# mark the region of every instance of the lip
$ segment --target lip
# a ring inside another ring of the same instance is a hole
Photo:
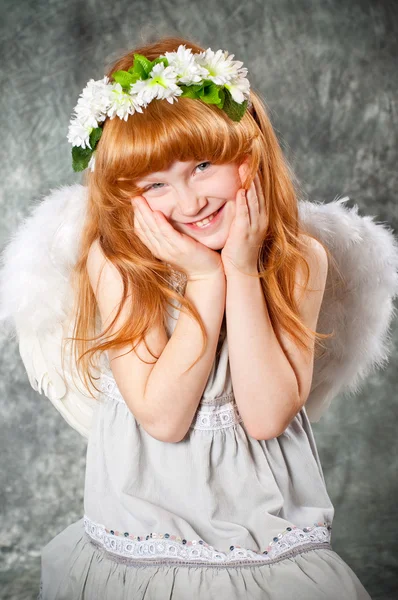
[[[217,214],[212,220],[206,227],[199,227],[194,223],[185,223],[185,225],[191,229],[192,229],[199,232],[206,232],[214,229],[214,227],[218,224],[223,213],[224,208],[226,204],[225,202],[224,205],[219,209]]]

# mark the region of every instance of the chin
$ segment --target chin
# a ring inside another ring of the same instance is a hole
[[[220,243],[214,242],[216,243],[207,243],[203,245],[205,245],[210,249],[219,252],[221,252],[224,246],[224,242],[222,245]],[[203,243],[205,242],[200,242]]]

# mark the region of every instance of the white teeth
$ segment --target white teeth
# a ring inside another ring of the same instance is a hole
[[[201,221],[200,221],[193,223],[197,226],[201,227],[205,225],[211,221],[216,215],[218,212],[218,210],[209,217]]]

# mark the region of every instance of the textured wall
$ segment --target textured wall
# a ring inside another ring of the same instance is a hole
[[[397,90],[398,4],[392,1],[350,0],[273,0],[209,2],[168,1],[40,0],[1,0],[1,54],[2,82],[1,105],[2,159],[0,165],[2,179],[0,236],[1,248],[32,203],[57,185],[80,182],[81,176],[72,172],[67,132],[70,115],[82,89],[90,78],[99,79],[117,53],[157,35],[176,34],[190,38],[206,47],[227,49],[247,66],[252,87],[264,97],[280,140],[310,200],[332,201],[337,195],[349,195],[363,214],[371,214],[397,228]],[[35,599],[39,585],[41,548],[65,527],[82,516],[86,441],[64,421],[47,398],[31,390],[16,344],[0,338],[1,377],[0,381],[1,533],[0,597],[6,599]],[[313,426],[330,496],[336,508],[333,532],[333,548],[352,567],[374,600],[398,598],[397,507],[397,381],[395,352],[388,367],[369,378],[362,392],[350,401],[337,398],[321,421]],[[391,335],[397,340],[396,322]]]

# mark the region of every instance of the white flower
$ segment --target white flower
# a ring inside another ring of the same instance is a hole
[[[77,116],[76,117],[79,122],[84,126],[90,128],[97,128],[99,122],[103,120],[100,114],[96,114],[95,112],[90,109],[92,108],[88,106],[86,107],[80,106],[78,111],[75,111]]]
[[[70,122],[67,139],[74,146],[78,146],[84,148],[88,147],[91,148],[89,142],[89,138],[92,128],[81,123],[79,119],[74,119]]]
[[[164,63],[158,63],[153,68],[148,79],[144,80],[139,80],[131,85],[131,93],[137,96],[137,100],[141,106],[145,106],[155,99],[166,99],[169,103],[173,103],[174,99],[183,93],[181,88],[177,86],[177,73],[174,67],[169,66],[165,67]]]
[[[240,76],[239,68],[244,64],[239,61],[233,61],[234,54],[228,56],[228,52],[220,49],[215,53],[209,47],[207,50],[196,55],[198,63],[203,66],[208,70],[208,79],[219,85],[223,85]]]
[[[234,101],[240,104],[246,99],[248,99],[250,94],[250,85],[249,80],[243,77],[238,78],[234,79],[230,82],[225,84],[225,88],[229,90]]]
[[[123,120],[127,121],[129,115],[133,115],[135,111],[143,112],[137,99],[132,95],[124,91],[120,83],[113,83],[110,98],[110,104],[107,111],[107,115],[112,119],[116,116]]]
[[[106,117],[106,112],[110,104],[111,99],[110,95],[112,88],[107,77],[105,77],[101,80],[95,82],[92,78],[83,90],[79,98],[76,106],[74,110],[79,121],[86,126],[94,128],[98,127],[98,123],[103,121]]]
[[[190,48],[186,49],[185,45],[179,45],[177,52],[166,52],[163,56],[167,58],[169,65],[174,68],[178,75],[178,82],[187,85],[199,83],[208,76],[208,71],[195,61],[195,57]]]

